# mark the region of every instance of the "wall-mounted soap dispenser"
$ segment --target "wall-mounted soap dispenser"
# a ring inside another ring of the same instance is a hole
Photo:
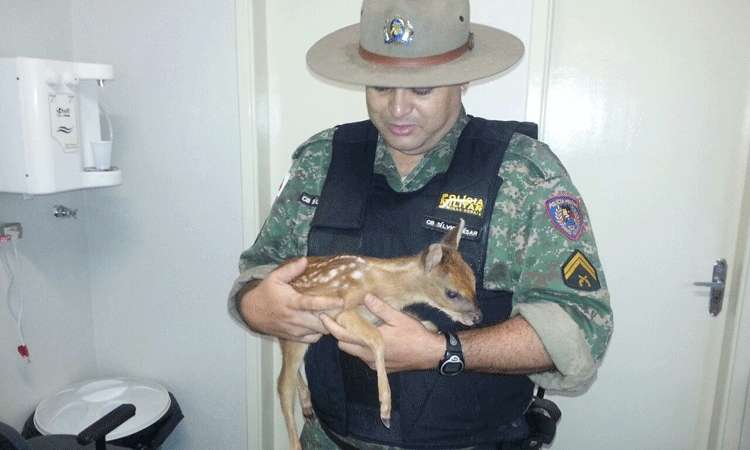
[[[105,80],[112,80],[114,76],[112,65],[94,64],[19,57],[15,58],[0,58],[0,192],[31,194],[43,194],[87,188],[119,185],[122,181],[122,172],[116,168],[107,168],[95,161],[93,151],[108,148],[101,135],[99,92]]]

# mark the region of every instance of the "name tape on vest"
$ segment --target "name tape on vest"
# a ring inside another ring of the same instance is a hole
[[[458,224],[427,216],[424,220],[423,226],[436,231],[447,232],[455,228]],[[479,240],[481,234],[480,230],[465,226],[462,233],[462,239],[475,240],[473,241]]]
[[[311,195],[303,192],[300,196],[299,201],[304,204],[313,207],[318,206],[319,202],[319,196]]]

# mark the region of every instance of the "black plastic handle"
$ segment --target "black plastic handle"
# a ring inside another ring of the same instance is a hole
[[[135,415],[136,411],[135,405],[131,404],[122,404],[92,424],[77,435],[77,442],[82,445],[86,445],[91,443],[100,439],[104,439],[106,435],[121,425]]]

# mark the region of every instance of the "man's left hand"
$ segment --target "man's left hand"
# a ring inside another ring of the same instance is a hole
[[[444,354],[445,348],[445,338],[427,329],[416,319],[402,312],[395,309],[375,296],[368,294],[365,299],[365,306],[384,323],[377,328],[383,337],[385,352],[385,359],[386,367],[389,372],[394,372],[410,370],[430,370],[435,368]],[[373,352],[365,345],[361,339],[351,333],[326,314],[321,314],[320,318],[326,328],[339,342],[338,346],[343,351],[361,359],[371,368],[375,370],[375,360]]]

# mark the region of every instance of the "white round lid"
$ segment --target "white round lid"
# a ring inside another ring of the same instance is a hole
[[[110,441],[133,434],[148,427],[160,419],[169,409],[171,401],[167,390],[156,382],[126,378],[113,378],[87,381],[75,384],[40,402],[35,411],[34,424],[42,435],[59,434],[76,435],[121,404],[130,403],[136,405],[136,415],[108,434],[105,440]]]

